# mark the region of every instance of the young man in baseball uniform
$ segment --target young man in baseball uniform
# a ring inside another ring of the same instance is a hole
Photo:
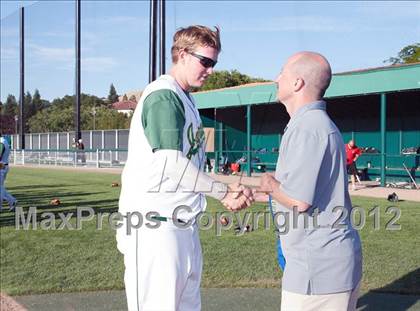
[[[193,219],[206,208],[205,194],[220,200],[228,210],[237,210],[250,206],[252,199],[250,190],[238,185],[227,186],[202,173],[205,162],[205,140],[203,127],[196,104],[189,92],[192,87],[201,87],[209,75],[213,73],[221,47],[219,29],[212,30],[203,26],[192,26],[180,29],[175,33],[171,52],[173,65],[169,73],[161,76],[146,87],[139,101],[131,122],[127,161],[122,174],[122,186],[119,204],[119,212],[124,215],[123,226],[117,230],[118,249],[124,254],[125,272],[125,286],[129,311],[152,310],[201,310],[200,286],[202,265],[202,256],[197,225]],[[153,222],[131,229],[130,223],[135,212]]]

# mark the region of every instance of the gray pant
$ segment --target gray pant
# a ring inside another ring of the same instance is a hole
[[[0,210],[4,199],[5,200],[8,202],[10,208],[13,204],[16,200],[10,193],[8,193],[5,187],[5,182],[9,168],[7,164],[3,169],[0,169]]]

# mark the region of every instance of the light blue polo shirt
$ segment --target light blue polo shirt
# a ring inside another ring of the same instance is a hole
[[[286,261],[286,265],[282,281],[282,288],[287,291],[302,294],[328,294],[353,290],[362,278],[362,259],[360,238],[358,232],[350,226],[351,201],[348,191],[346,165],[345,146],[339,131],[326,112],[326,104],[322,100],[301,107],[292,117],[286,128],[280,145],[275,177],[281,184],[280,188],[285,194],[294,199],[310,204],[311,208],[294,218],[292,210],[283,206],[276,202],[274,209],[283,213],[289,212],[289,231],[281,236],[281,244]],[[347,210],[347,217],[337,222],[343,209]],[[334,222],[343,226],[333,226]],[[320,213],[315,213],[316,207]]]

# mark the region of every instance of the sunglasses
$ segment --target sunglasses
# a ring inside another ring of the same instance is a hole
[[[203,67],[208,68],[212,67],[213,68],[217,63],[218,62],[210,58],[197,54],[193,52],[189,52],[189,54],[199,59],[200,63]]]

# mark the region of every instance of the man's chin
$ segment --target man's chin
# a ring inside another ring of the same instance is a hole
[[[202,87],[204,85],[205,81],[205,80],[203,81],[199,80],[195,82],[193,86],[193,87],[198,88]]]

